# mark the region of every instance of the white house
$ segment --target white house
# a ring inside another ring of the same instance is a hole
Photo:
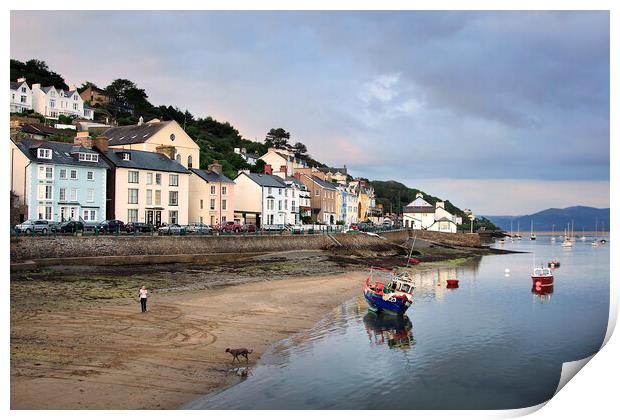
[[[246,224],[254,224],[258,227],[291,224],[293,202],[295,198],[292,188],[286,184],[282,178],[268,173],[260,174],[241,171],[235,180],[235,187],[234,191],[235,199],[235,218]]]
[[[403,221],[404,227],[408,227],[413,229],[434,231],[456,233],[458,225],[462,223],[461,218],[450,213],[446,210],[444,202],[440,201],[434,206],[423,199],[422,193],[417,193],[415,200],[403,208]]]
[[[296,157],[293,151],[286,149],[269,148],[267,153],[260,157],[266,164],[271,166],[274,170],[286,167],[286,176],[293,176],[296,169],[307,168],[306,162]]]
[[[10,113],[20,113],[32,109],[32,92],[27,83],[25,78],[20,78],[15,82],[10,82]]]
[[[72,87],[68,90],[58,89],[53,86],[43,87],[39,84],[32,84],[32,108],[38,113],[50,119],[58,119],[60,115],[70,116],[76,118],[93,119],[93,113],[91,108],[85,107],[82,99],[76,89]]]
[[[255,165],[257,160],[261,158],[260,157],[256,155],[247,152],[246,148],[234,148],[234,153],[235,153],[241,156],[247,163],[251,165]]]

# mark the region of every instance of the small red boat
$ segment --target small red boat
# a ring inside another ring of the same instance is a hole
[[[457,279],[448,279],[447,282],[447,286],[450,287],[458,287],[459,283],[459,280]]]
[[[531,276],[534,285],[538,285],[542,287],[547,287],[553,285],[554,277],[550,268],[539,267],[541,268],[535,268]]]
[[[420,263],[421,262],[417,259],[413,258],[409,258],[408,261],[409,264],[415,265]]]

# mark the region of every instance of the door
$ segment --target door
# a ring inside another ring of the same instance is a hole
[[[155,210],[155,226],[159,227],[160,225],[161,227],[161,211],[157,210],[156,212]]]
[[[151,210],[147,210],[145,219],[147,224],[151,224],[152,225],[154,221],[154,217],[153,213],[155,213]]]

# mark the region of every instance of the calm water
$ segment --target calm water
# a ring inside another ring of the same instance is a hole
[[[504,409],[531,406],[551,398],[558,384],[562,363],[586,357],[600,349],[606,331],[609,305],[609,244],[594,249],[589,242],[578,241],[571,250],[563,250],[559,241],[553,245],[548,238],[540,237],[536,242],[526,238],[512,244],[507,241],[503,248],[529,251],[525,254],[487,256],[462,267],[428,271],[415,277],[417,285],[413,305],[404,320],[379,318],[368,312],[360,291],[360,297],[346,302],[330,313],[311,330],[279,343],[263,356],[246,380],[222,392],[204,397],[186,407],[201,409]],[[539,264],[555,257],[561,261],[561,267],[555,271],[555,286],[553,292],[542,297],[533,293],[530,275],[534,259]],[[455,277],[461,280],[459,289],[446,289],[444,280]],[[505,267],[511,270],[510,277],[504,274]]]

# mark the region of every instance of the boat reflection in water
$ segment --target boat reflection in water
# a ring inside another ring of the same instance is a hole
[[[412,331],[412,324],[410,320],[407,316],[385,316],[371,312],[369,312],[364,316],[363,320],[371,345],[382,345],[387,343],[389,348],[396,348],[403,349],[408,348],[416,344]]]
[[[538,297],[541,303],[547,302],[551,300],[551,296],[554,290],[554,284],[546,285],[534,284],[531,290],[533,295]]]

